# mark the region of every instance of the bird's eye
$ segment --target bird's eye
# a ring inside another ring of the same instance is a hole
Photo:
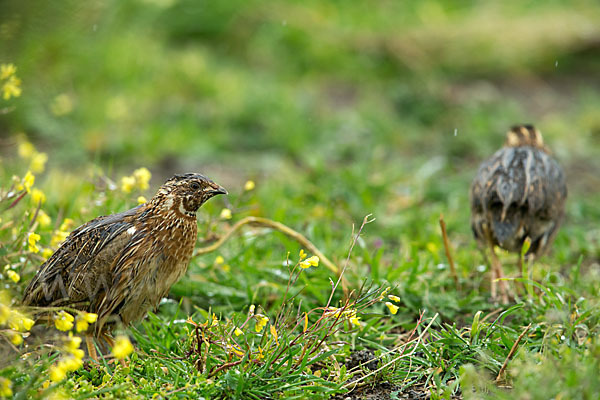
[[[194,182],[191,184],[191,188],[194,190],[198,190],[200,189],[200,185],[198,183]]]

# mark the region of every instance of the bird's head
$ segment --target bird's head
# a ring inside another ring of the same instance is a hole
[[[528,146],[538,148],[547,152],[548,150],[544,144],[542,134],[532,125],[515,125],[507,132],[505,146],[510,147],[517,147]]]
[[[227,190],[201,174],[191,173],[175,175],[164,183],[158,191],[157,196],[162,198],[161,201],[168,207],[178,211],[183,214],[194,218],[196,212],[204,202],[217,195],[222,194],[227,194]]]

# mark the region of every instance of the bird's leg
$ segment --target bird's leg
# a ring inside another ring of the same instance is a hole
[[[504,304],[508,304],[508,291],[507,282],[503,280],[504,276],[501,263],[495,251],[495,246],[492,245],[491,248],[491,291],[492,299],[497,299],[497,290],[496,283],[499,283],[500,294],[501,300]]]
[[[496,271],[496,267],[495,267],[497,259],[494,248],[494,244],[490,246],[491,259],[490,278],[491,278],[490,285],[491,297],[493,301],[495,301],[497,297],[497,290]]]
[[[93,338],[90,334],[86,334],[85,337],[86,344],[88,352],[89,357],[98,364],[98,358],[94,343]]]
[[[115,341],[114,343],[114,339],[107,333],[105,332],[101,334],[102,339],[104,340],[109,347],[110,348],[106,350],[108,350],[114,347]]]
[[[104,332],[102,335],[103,340],[104,340],[111,350],[114,347],[115,343],[113,338],[108,333]],[[123,368],[127,366],[124,360],[120,359],[119,362]]]

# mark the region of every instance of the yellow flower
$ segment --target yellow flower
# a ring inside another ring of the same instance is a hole
[[[65,366],[61,363],[60,362],[56,365],[52,365],[50,368],[50,379],[54,382],[59,382],[63,380],[66,376],[67,370],[66,372]]]
[[[74,222],[73,220],[69,218],[65,218],[59,229],[59,230],[64,231],[65,231],[69,230],[72,226]]]
[[[3,96],[4,100],[8,100],[12,97],[18,97],[22,94],[22,89],[20,88],[21,80],[13,75],[8,78],[4,83],[2,87]]]
[[[93,323],[97,321],[98,315],[94,313],[90,313],[84,312],[84,316],[85,320],[89,323]]]
[[[21,321],[21,325],[22,325],[25,331],[29,331],[35,323],[35,321],[29,318],[25,317],[23,317]]]
[[[85,331],[88,329],[89,325],[87,321],[78,315],[76,319],[76,331],[79,332]]]
[[[138,204],[143,204],[147,202],[147,199],[143,196],[138,196],[137,200]]]
[[[27,171],[27,172],[24,178],[23,179],[23,186],[27,192],[30,192],[31,188],[33,185],[35,181],[35,176],[30,172],[32,171]]]
[[[308,327],[308,316],[306,312],[305,311],[304,318],[304,325],[303,332],[306,332]]]
[[[79,350],[79,354],[77,356],[69,357],[65,358],[65,359],[60,361],[59,364],[63,363],[62,367],[66,372],[70,372],[78,370],[83,364],[83,363],[82,359],[84,354],[83,350]],[[81,355],[81,357],[78,356]]]
[[[17,346],[23,343],[23,339],[22,335],[18,333],[13,331],[9,331],[10,340],[13,345]]]
[[[307,254],[305,253],[303,249],[301,249],[299,253],[299,257],[301,261],[302,260],[305,258],[306,258]]]
[[[7,64],[1,64],[0,67],[0,80],[2,80],[6,79],[15,74],[16,74],[17,69],[15,65],[11,63]]]
[[[438,248],[437,244],[432,242],[428,242],[427,244],[426,242],[426,249],[431,253],[435,254],[438,252]]]
[[[48,248],[44,248],[42,252],[42,256],[46,261],[53,253],[52,249]]]
[[[31,319],[21,314],[20,312],[13,310],[10,314],[8,322],[9,327],[14,330],[20,332],[24,332],[29,331],[35,322]]]
[[[149,182],[151,178],[151,174],[149,170],[147,168],[143,167],[142,168],[136,169],[133,174],[134,178],[135,178],[138,188],[143,191],[148,189],[149,187]]]
[[[47,154],[42,152],[35,154],[32,159],[30,165],[31,170],[35,173],[40,173],[44,171],[46,162],[47,162],[48,158]]]
[[[136,182],[136,181],[135,177],[131,176],[126,176],[121,178],[121,190],[125,193],[129,193],[134,189]]]
[[[396,314],[399,308],[397,306],[390,302],[386,302],[385,304],[388,308],[389,310],[392,314]]]
[[[227,273],[229,273],[231,269],[231,266],[228,264],[224,264],[222,267],[223,271]]]
[[[319,262],[319,257],[317,256],[313,256],[305,260],[306,261],[312,266],[318,266]]]
[[[220,213],[220,218],[223,219],[230,219],[232,218],[232,214],[231,210],[227,208],[223,208]]]
[[[19,282],[20,278],[20,275],[16,272],[10,269],[6,272],[6,273],[9,278],[10,279],[14,282],[16,283]]]
[[[356,326],[360,326],[360,320],[359,322],[360,317],[358,317],[355,315],[350,318],[349,319],[350,323]]]
[[[254,315],[255,307],[255,305],[253,304],[251,305],[250,305],[249,309],[249,313],[250,315]]]
[[[12,383],[10,379],[2,377],[0,377],[0,397],[10,398],[13,394],[12,389]]]
[[[9,307],[3,304],[0,304],[0,325],[5,324],[8,320],[11,313],[11,311]]]
[[[41,203],[42,204],[46,201],[46,197],[44,193],[39,189],[36,188],[31,191],[31,198],[34,204],[36,205]]]
[[[230,348],[233,352],[234,353],[239,357],[243,357],[244,355],[244,353],[240,347],[233,345],[235,346],[230,346]]]
[[[21,158],[28,159],[32,157],[36,152],[36,150],[32,143],[31,143],[27,141],[23,141],[19,144],[18,149],[18,153]]]
[[[55,231],[55,232],[51,239],[51,245],[52,247],[56,247],[64,241],[69,236],[69,232],[67,232],[63,230],[57,230],[59,231]]]
[[[249,180],[245,183],[244,188],[246,191],[250,191],[254,189],[255,187],[255,182],[251,180]]]
[[[215,264],[220,265],[218,264],[223,264],[225,261],[223,257],[219,255],[215,259]]]
[[[257,332],[261,332],[268,322],[269,320],[269,318],[261,314],[257,314],[256,316],[257,320],[255,326],[255,331]]]
[[[50,225],[51,221],[51,219],[44,211],[40,209],[37,216],[37,220],[40,224],[42,227],[46,227]],[[35,188],[34,191],[36,190]]]
[[[77,336],[73,336],[71,332],[69,332],[69,336],[66,338],[65,343],[65,347],[68,351],[72,353],[79,349],[80,345],[82,341],[81,337]]]
[[[39,249],[36,244],[41,238],[42,237],[38,234],[31,232],[28,236],[28,248],[30,252],[37,253],[39,252]]]
[[[276,329],[274,325],[270,325],[270,332],[277,344],[278,344],[278,334]]]
[[[393,301],[396,302],[400,302],[401,300],[398,296],[392,295],[388,295],[388,298]]]
[[[215,314],[213,314],[212,317],[212,321],[211,326],[215,326],[218,325],[219,321]]]
[[[54,318],[55,326],[58,330],[64,331],[68,331],[72,329],[73,325],[74,317],[70,314],[64,311],[60,311]]]
[[[239,336],[243,334],[243,332],[240,328],[236,327],[234,331],[234,334],[237,336]]]
[[[97,314],[93,313],[81,312],[83,313],[78,314],[76,320],[76,330],[79,332],[84,331],[88,329],[89,324],[93,323],[97,320],[98,316]]]
[[[319,262],[319,260],[318,256],[312,256],[303,261],[300,262],[300,267],[304,269],[310,268],[312,266],[318,266]]]
[[[119,335],[115,340],[115,344],[112,350],[113,356],[118,359],[123,359],[133,352],[134,349],[128,337],[123,335]]]

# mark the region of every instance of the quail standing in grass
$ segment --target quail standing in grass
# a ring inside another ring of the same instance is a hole
[[[502,267],[494,249],[495,245],[512,252],[520,253],[527,238],[531,241],[526,257],[538,257],[547,249],[554,239],[563,218],[567,189],[563,171],[545,146],[540,132],[531,125],[513,126],[507,134],[505,145],[490,158],[482,163],[475,178],[472,183],[470,193],[471,217],[471,225],[475,237],[480,244],[491,249],[492,263],[492,280],[491,287],[492,297],[497,298],[496,280],[503,277]],[[503,302],[508,302],[506,281],[500,281],[500,289]]]
[[[144,317],[148,310],[157,307],[161,298],[166,296],[171,286],[185,273],[197,239],[196,211],[209,199],[216,195],[227,194],[226,190],[200,174],[189,173],[174,176],[165,182],[151,200],[130,210],[115,214],[96,218],[74,230],[60,247],[41,267],[25,291],[23,303],[30,306],[66,306],[98,314],[98,320],[92,333],[112,346],[112,341],[108,333],[117,324],[127,325]],[[89,332],[87,338],[88,350],[91,357],[97,358]]]

